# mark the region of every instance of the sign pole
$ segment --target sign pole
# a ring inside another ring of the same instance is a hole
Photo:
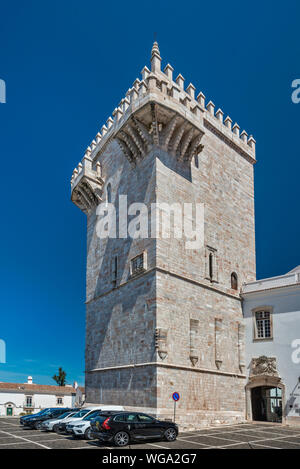
[[[174,422],[175,424],[176,412],[176,400],[174,400]]]
[[[175,424],[176,414],[176,403],[180,398],[180,394],[178,392],[174,392],[172,395],[172,397],[174,401],[174,422]]]

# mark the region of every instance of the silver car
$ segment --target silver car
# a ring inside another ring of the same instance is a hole
[[[64,413],[58,417],[54,419],[50,419],[43,422],[41,426],[41,430],[48,431],[52,431],[54,430],[54,426],[59,424],[62,422],[66,422],[70,419],[71,421],[72,417],[79,411],[75,410],[77,411],[69,411]]]

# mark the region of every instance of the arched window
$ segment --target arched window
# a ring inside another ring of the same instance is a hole
[[[236,273],[234,271],[231,275],[231,289],[236,290],[238,290],[238,278]]]
[[[195,155],[194,160],[196,169],[197,168],[199,168],[199,159],[198,155]]]
[[[209,255],[209,277],[212,281],[213,277],[213,255],[211,252]]]
[[[106,199],[107,203],[111,203],[111,185],[110,182],[107,186],[106,191]]]

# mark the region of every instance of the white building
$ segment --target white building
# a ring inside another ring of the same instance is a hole
[[[255,420],[280,421],[284,423],[300,423],[300,265],[291,271],[284,275],[256,281],[244,285],[242,291],[246,338],[246,362],[248,379],[246,389],[247,418]]]
[[[82,404],[84,397],[84,389],[78,386],[75,382],[73,386],[67,385],[68,386],[45,385],[34,384],[31,376],[29,376],[27,383],[14,383],[0,382],[0,416],[16,416],[22,413],[32,413],[37,412],[44,408],[51,407],[74,407]]]

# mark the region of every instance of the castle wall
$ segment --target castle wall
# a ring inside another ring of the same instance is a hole
[[[166,346],[167,356],[161,360],[164,366],[158,368],[158,398],[157,405],[160,412],[170,417],[173,411],[172,393],[177,390],[182,396],[180,403],[182,426],[196,418],[198,425],[212,423],[241,421],[245,420],[245,378],[243,374],[244,354],[242,329],[243,317],[239,291],[242,283],[255,279],[254,199],[253,194],[253,165],[208,131],[203,141],[205,147],[198,157],[198,167],[192,162],[190,170],[165,151],[156,152],[157,184],[157,201],[171,203],[204,203],[204,246],[200,249],[187,249],[185,236],[181,239],[158,239],[156,251],[157,273],[157,328],[167,332]],[[213,248],[215,257],[213,282],[208,277],[208,247]],[[236,272],[238,276],[238,291],[231,289],[231,272]],[[191,356],[196,358],[196,363],[191,361]]]
[[[197,421],[199,426],[217,423],[227,423],[245,420],[245,378],[240,368],[240,364],[243,359],[243,350],[239,350],[239,324],[243,323],[240,300],[219,294],[206,288],[179,278],[160,272],[157,277],[157,327],[167,330],[167,356],[161,362],[163,366],[158,368],[158,397],[157,406],[161,413],[168,417],[172,416],[173,409],[172,392],[180,392],[181,397],[178,407],[180,424],[195,426]],[[198,321],[197,331],[193,336],[191,345],[191,320]],[[221,324],[216,331],[216,320],[222,320]],[[216,358],[221,361],[221,367],[217,367]],[[197,357],[196,363],[192,363],[191,356]]]
[[[155,361],[155,349],[154,345],[156,314],[155,292],[156,284],[155,272],[151,269],[155,267],[155,240],[150,238],[146,239],[116,238],[99,239],[97,232],[97,215],[95,211],[88,216],[87,292],[86,319],[86,401],[96,403],[138,405],[155,407],[156,398],[155,387],[155,368],[150,370],[119,369],[119,367],[140,363]],[[155,183],[155,162],[151,154],[142,161],[138,169],[132,169],[116,144],[112,143],[101,159],[103,173],[106,183],[104,189],[104,205],[107,184],[111,184],[112,192],[112,202],[117,206],[117,215],[119,195],[127,195],[128,205],[135,202],[150,204],[154,197]],[[147,268],[149,272],[142,276],[134,278],[130,277],[130,260],[143,251],[147,251]],[[112,282],[111,262],[115,255],[118,259],[118,273],[116,285]],[[105,369],[118,366],[118,370],[90,371],[97,369]],[[119,221],[117,216],[117,226]]]

